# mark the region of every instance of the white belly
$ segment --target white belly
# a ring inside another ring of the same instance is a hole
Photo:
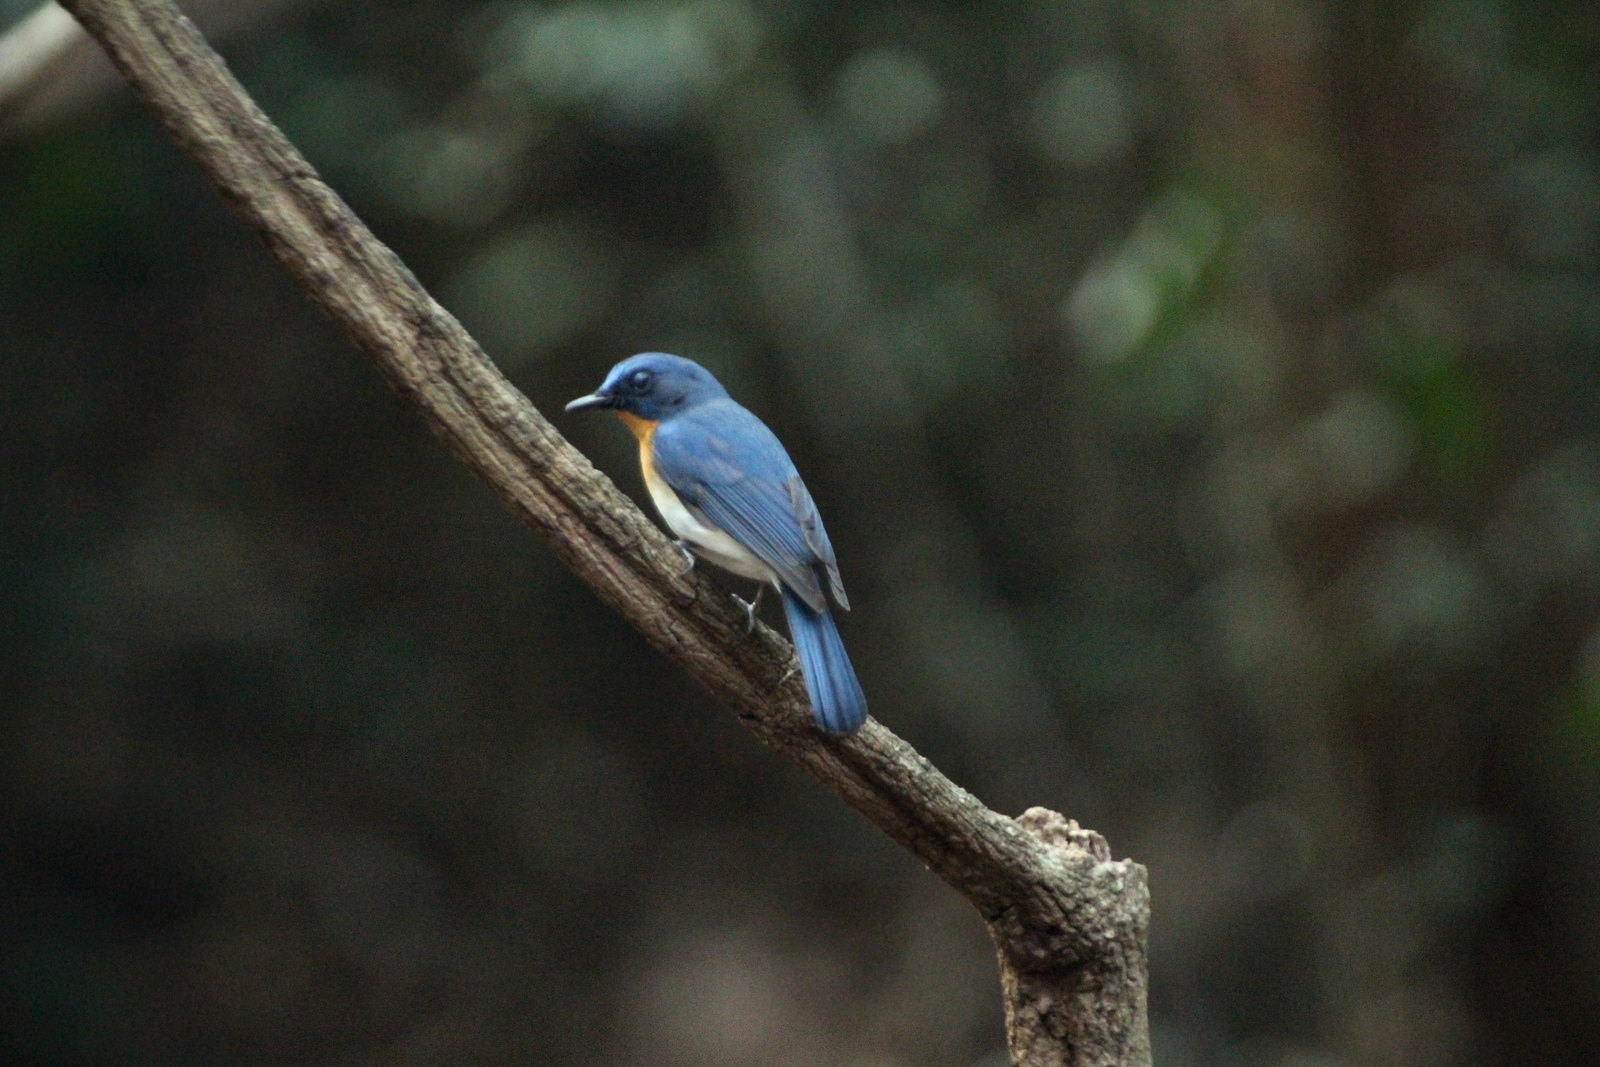
[[[777,574],[754,554],[726,533],[702,522],[683,502],[667,483],[656,475],[653,469],[645,468],[646,485],[654,503],[668,527],[699,556],[714,564],[742,577],[779,586]]]

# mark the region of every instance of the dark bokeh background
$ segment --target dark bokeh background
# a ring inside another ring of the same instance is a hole
[[[1600,1025],[1600,5],[1562,0],[1002,2],[304,0],[234,21],[225,50],[247,87],[545,412],[592,388],[618,357],[663,348],[704,361],[786,440],[827,517],[856,609],[843,623],[875,714],[1000,811],[1044,804],[1078,818],[1150,868],[1154,898],[1152,1016],[1158,1064],[1300,1066],[1592,1063]],[[605,610],[453,460],[300,296],[127,95],[113,87],[47,113],[0,101],[0,477],[0,1057],[10,1064],[1001,1064],[1000,1000],[982,924],[951,891],[748,735]],[[637,496],[632,439],[608,419],[556,416],[563,430]]]

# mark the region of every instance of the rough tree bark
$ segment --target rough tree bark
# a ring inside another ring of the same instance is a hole
[[[1146,942],[1149,908],[1145,868],[1130,860],[1112,861],[1104,838],[1037,807],[1015,820],[987,809],[875,720],[853,737],[830,737],[814,729],[788,644],[765,626],[747,636],[742,612],[698,571],[682,575],[677,552],[650,521],[558,433],[497,370],[461,325],[430,297],[396,255],[371,234],[245,93],[203,38],[168,0],[61,0],[101,44],[141,98],[314,301],[332,316],[455,453],[587,583],[658,648],[708,687],[767,745],[790,758],[912,852],[979,909],[997,946],[1011,1055],[1018,1065],[1145,1065],[1150,1061],[1146,1007]]]

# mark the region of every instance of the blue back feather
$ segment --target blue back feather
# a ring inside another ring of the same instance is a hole
[[[758,556],[814,609],[826,609],[826,600],[814,566],[819,563],[826,568],[841,604],[845,604],[832,547],[790,457],[772,432],[757,417],[731,399],[720,398],[694,406],[661,423],[653,442],[655,468],[685,503]],[[806,515],[797,515],[797,495]]]

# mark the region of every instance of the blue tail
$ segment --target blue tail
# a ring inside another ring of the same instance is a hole
[[[867,716],[866,701],[833,618],[827,610],[816,612],[785,586],[782,593],[787,622],[796,648],[814,715],[820,727],[832,733],[847,734],[858,730]]]

